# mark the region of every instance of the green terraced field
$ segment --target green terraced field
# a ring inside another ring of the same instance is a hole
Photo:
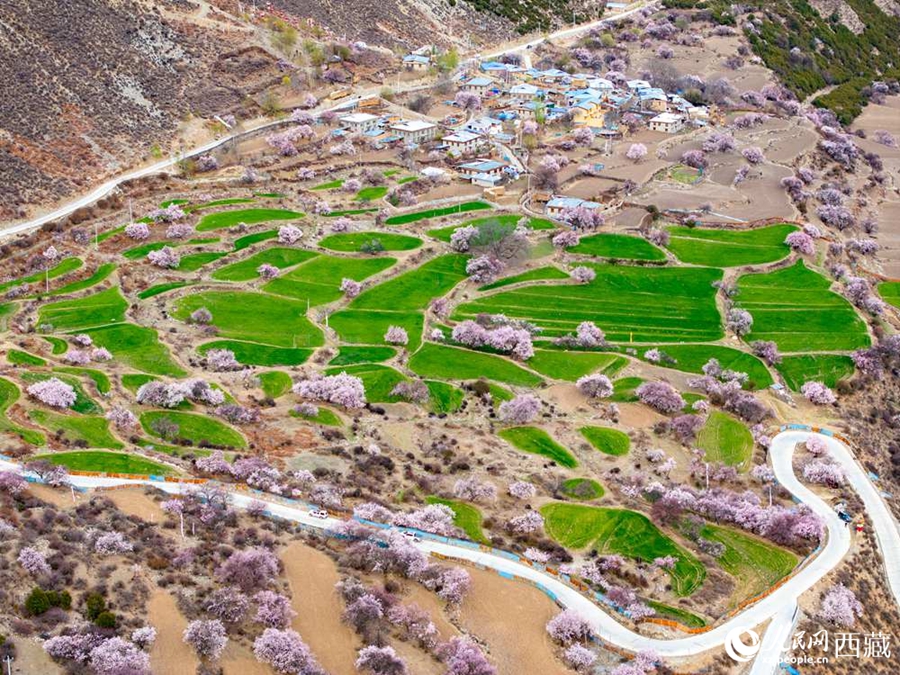
[[[107,348],[113,355],[114,359],[132,368],[153,374],[176,377],[185,376],[185,372],[172,358],[168,348],[159,341],[157,330],[129,323],[122,323],[84,331],[92,338],[96,345]]]
[[[614,393],[608,400],[612,402],[633,402],[638,400],[635,390],[644,380],[639,377],[626,377],[613,381]]]
[[[885,282],[878,285],[877,290],[882,299],[894,307],[900,309],[900,282]]]
[[[214,230],[233,226],[242,223],[249,225],[264,222],[273,221],[294,220],[305,217],[303,213],[282,209],[250,208],[218,212],[209,214],[201,218],[196,228],[198,232]]]
[[[581,352],[554,350],[535,349],[534,355],[524,364],[537,372],[550,378],[570,381],[574,381],[586,374],[597,372],[612,377],[628,364],[628,360],[624,357],[613,353],[603,352]]]
[[[736,466],[741,470],[747,469],[752,458],[753,446],[753,439],[749,430],[742,422],[728,414],[718,411],[711,411],[706,422],[697,435],[696,446],[703,450],[708,461],[713,462],[721,462],[725,464]]]
[[[485,291],[519,283],[538,281],[563,280],[568,279],[570,275],[555,267],[548,266],[511,276],[502,278],[490,284],[485,285],[479,288],[479,291]]]
[[[39,312],[38,325],[45,325],[52,326],[52,331],[59,332],[78,331],[93,327],[116,323],[124,321],[124,314],[128,304],[116,286],[78,299],[60,301],[44,305]]]
[[[414,350],[420,344],[424,322],[424,316],[422,312],[411,311],[403,312],[386,312],[375,310],[359,310],[349,309],[335,313],[329,317],[330,327],[334,329],[342,341],[351,344],[364,344],[379,345],[384,343],[384,336],[390,326],[395,325],[403,328],[407,331],[409,339],[408,349]]]
[[[92,416],[63,415],[42,410],[30,410],[28,414],[30,419],[37,424],[55,434],[59,434],[70,443],[82,442],[88,447],[94,448],[117,449],[124,447],[109,431],[109,423],[104,417]]]
[[[307,361],[314,351],[312,348],[300,348],[278,347],[256,343],[233,340],[215,340],[201,345],[196,349],[200,354],[204,354],[211,349],[227,349],[233,352],[237,361],[242,364],[268,367],[301,365]]]
[[[470,212],[480,210],[491,209],[490,205],[484,202],[475,201],[461,203],[455,206],[408,213],[391,217],[384,222],[388,225],[395,225],[406,224],[429,218],[436,218],[456,214]]]
[[[792,572],[800,560],[795,554],[762,539],[728,527],[707,524],[701,530],[700,534],[703,538],[723,544],[726,552],[716,560],[721,567],[735,578],[737,586],[732,594],[730,605],[734,606],[769,589],[776,583]]]
[[[591,264],[598,276],[588,284],[547,284],[497,292],[460,305],[452,317],[458,320],[474,318],[480,313],[499,314],[530,321],[543,329],[542,336],[551,337],[574,333],[579,323],[589,320],[605,331],[607,338],[617,342],[649,342],[712,341],[722,337],[721,318],[715,304],[715,290],[711,284],[723,278],[720,270],[701,268],[648,268]]]
[[[266,396],[275,399],[285,394],[290,391],[292,385],[292,381],[289,375],[281,371],[268,371],[259,374],[258,376],[262,390]]]
[[[309,260],[318,254],[302,249],[274,247],[259,252],[241,261],[230,264],[215,271],[211,276],[215,280],[236,282],[253,280],[259,278],[258,267],[264,264],[272,265],[280,269],[285,269]]]
[[[578,501],[590,501],[598,499],[602,497],[604,493],[604,489],[596,480],[585,478],[573,478],[565,481],[560,485],[559,492],[566,497]]]
[[[446,242],[450,242],[452,233],[462,227],[471,226],[480,228],[494,224],[499,225],[501,230],[511,233],[523,216],[518,214],[501,214],[472,220],[459,224],[430,230],[426,233],[431,237]],[[557,228],[551,220],[529,217],[528,223],[531,230],[551,230]],[[479,246],[478,237],[472,242],[475,247]]]
[[[206,291],[185,296],[173,302],[170,314],[176,319],[187,322],[192,312],[203,307],[211,311],[213,323],[222,337],[280,347],[297,348],[307,348],[321,346],[324,340],[321,330],[312,324],[306,317],[307,303],[264,293],[233,291]]]
[[[24,284],[33,283],[40,283],[42,291],[45,287],[44,284],[48,278],[51,280],[70,273],[80,268],[84,264],[81,259],[74,257],[68,257],[46,272],[38,272],[25,277],[0,283],[0,292],[4,292],[11,288]]]
[[[829,290],[830,281],[806,267],[801,260],[792,266],[771,273],[744,275],[738,279],[738,304],[753,315],[754,322],[751,333],[746,337],[747,341],[762,340],[774,340],[782,352],[806,352],[848,350],[869,346],[870,341],[865,324],[846,299]]]
[[[181,257],[177,270],[181,272],[194,272],[206,265],[229,254],[226,252],[201,252]]]
[[[104,452],[80,451],[76,452],[62,452],[36,456],[35,460],[45,460],[74,471],[88,471],[108,473],[122,473],[144,475],[167,475],[175,472],[171,468],[136,455],[122,453]]]
[[[20,397],[20,392],[17,386],[12,382],[0,377],[0,434],[9,434],[17,436],[27,443],[34,446],[40,446],[46,444],[46,439],[44,435],[38,431],[21,427],[15,424],[7,417],[6,412]]]
[[[572,453],[551,438],[547,432],[540,428],[528,426],[520,426],[504,429],[498,432],[498,436],[509,443],[514,447],[521,451],[546,457],[558,465],[569,468],[577,467],[578,462]]]
[[[103,395],[107,394],[111,391],[112,385],[108,376],[100,370],[78,367],[55,367],[54,371],[87,378],[91,380],[99,393]]]
[[[717,359],[723,368],[747,373],[749,377],[747,388],[756,389],[764,389],[773,383],[773,377],[764,363],[754,355],[733,348],[717,345],[656,345],[659,350],[675,360],[675,364],[668,361],[662,362],[656,365],[685,372],[700,374],[703,366],[712,358]],[[649,348],[638,348],[638,356],[645,361],[644,355]]]
[[[489,541],[484,534],[482,527],[483,517],[479,509],[469,504],[459,501],[430,496],[425,499],[428,504],[441,504],[447,506],[453,510],[454,514],[454,525],[462,530],[469,540],[484,544],[489,544]]]
[[[104,263],[98,267],[96,271],[88,277],[82,280],[72,282],[56,289],[51,291],[49,295],[52,296],[78,292],[91,287],[100,283],[104,280],[116,269],[116,265],[111,263]]]
[[[513,385],[534,387],[543,383],[539,377],[504,358],[488,354],[431,343],[425,343],[410,359],[408,366],[414,372],[423,377],[456,381],[476,380],[482,378]]]
[[[422,240],[412,236],[374,231],[367,231],[331,234],[318,241],[319,246],[329,250],[340,252],[360,252],[363,246],[375,241],[379,242],[383,251],[402,251],[413,250],[422,246]]]
[[[666,256],[664,252],[644,239],[633,236],[605,233],[583,236],[576,246],[568,248],[567,251],[571,253],[611,259],[621,259],[651,261],[666,261]]]
[[[6,356],[8,361],[13,364],[31,366],[45,366],[48,362],[42,358],[23,351],[11,348],[8,351]]]
[[[331,366],[352,365],[362,363],[374,363],[388,360],[396,355],[396,351],[393,347],[381,346],[345,346],[340,348],[338,354],[327,363]]]
[[[208,416],[176,411],[147,411],[140,414],[140,423],[144,430],[149,434],[170,442],[175,440],[186,441],[195,446],[207,444],[221,447],[242,448],[246,447],[247,443],[243,436],[237,431],[224,423]],[[169,438],[163,438],[154,427],[160,421],[165,421],[177,425],[177,431]]]
[[[830,354],[784,356],[781,363],[777,365],[777,369],[782,375],[788,387],[794,391],[799,391],[803,384],[808,381],[820,381],[831,387],[835,387],[840,380],[851,377],[856,369],[851,356]]]
[[[235,240],[233,244],[235,252],[241,250],[257,243],[278,237],[278,230],[272,229],[243,236]]]
[[[616,429],[593,426],[585,426],[578,430],[592,446],[599,451],[609,455],[618,456],[624,455],[628,453],[630,448],[630,439],[628,435]]]
[[[699,588],[706,576],[706,569],[699,560],[664,534],[645,516],[637,512],[623,509],[605,508],[563,503],[551,503],[541,508],[547,533],[562,545],[574,549],[583,549],[590,546],[602,554],[616,554],[629,558],[649,562],[656,558],[671,555],[678,559],[674,569],[668,572],[671,578],[674,592],[681,596],[690,595]]]
[[[147,299],[166,292],[189,285],[189,282],[185,281],[179,281],[175,282],[170,282],[154,285],[137,294],[139,299]]]
[[[789,256],[790,249],[784,242],[787,235],[798,229],[795,225],[781,224],[761,228],[742,230],[708,229],[681,227],[669,227],[670,241],[668,248],[675,254],[678,259],[686,263],[716,267],[729,267],[773,262]]]
[[[450,414],[457,411],[462,404],[464,397],[464,392],[460,389],[447,383],[438,381],[425,381],[431,397],[430,403],[432,411],[437,414]]]
[[[396,263],[396,259],[388,257],[358,258],[340,257],[325,255],[318,255],[268,283],[262,288],[267,292],[296,299],[305,305],[308,301],[311,307],[339,300],[344,295],[340,288],[343,278],[350,278],[358,281],[362,281],[391,267]]]
[[[366,290],[351,302],[350,309],[369,309],[385,311],[424,310],[433,299],[444,295],[466,277],[465,267],[468,256],[454,254],[448,254],[433,259],[416,268],[399,275]]]

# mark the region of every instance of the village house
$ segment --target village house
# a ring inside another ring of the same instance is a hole
[[[648,88],[641,90],[637,93],[641,109],[654,112],[660,113],[668,111],[669,107],[668,98],[666,93],[663,89],[657,88]]]
[[[684,127],[684,116],[668,112],[664,112],[657,115],[649,120],[648,124],[648,128],[653,131],[659,131],[665,133],[672,134],[680,132]]]
[[[340,124],[351,133],[357,133],[361,134],[374,129],[378,126],[379,120],[378,116],[368,113],[351,113],[340,118]]]
[[[491,136],[502,131],[502,121],[489,116],[482,116],[468,121],[464,126],[464,130],[473,133],[482,135]]]
[[[484,77],[475,77],[460,83],[459,88],[462,91],[475,93],[481,96],[485,96],[494,83],[490,78]]]
[[[545,213],[552,216],[560,214],[570,209],[582,207],[591,210],[602,208],[600,203],[573,197],[557,196],[559,197],[553,197],[545,204]]]
[[[502,175],[505,164],[494,160],[485,160],[481,159],[465,163],[456,167],[457,171],[462,177],[471,178],[477,174],[498,175]]]
[[[466,131],[459,131],[443,137],[442,142],[452,154],[466,154],[474,151],[483,141],[480,135]]]
[[[435,138],[437,131],[437,126],[433,123],[420,120],[404,120],[391,125],[390,129],[403,140],[406,144],[420,144],[426,142]]]
[[[603,124],[606,109],[602,103],[600,97],[595,97],[584,98],[573,105],[571,108],[573,122],[577,124],[593,126],[599,126]]]
[[[428,69],[431,65],[431,61],[429,57],[425,55],[413,54],[408,54],[403,59],[403,65],[406,70],[415,71],[423,71]]]

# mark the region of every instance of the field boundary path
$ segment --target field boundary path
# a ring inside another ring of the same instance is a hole
[[[842,438],[827,430],[800,425],[786,425],[772,440],[769,457],[777,479],[797,500],[806,504],[824,520],[827,530],[827,541],[805,566],[756,602],[745,607],[711,630],[685,637],[668,640],[643,636],[618,621],[575,586],[566,582],[558,572],[524,562],[516,554],[484,547],[475,543],[424,534],[417,547],[437,557],[461,561],[498,572],[503,577],[525,581],[541,589],[562,606],[573,609],[589,620],[601,642],[615,649],[633,652],[648,648],[656,650],[662,657],[688,657],[721,647],[731,631],[757,627],[771,619],[778,637],[793,625],[798,598],[834,569],[849,551],[851,540],[850,529],[838,517],[833,508],[798,480],[793,470],[792,459],[795,445],[816,434],[826,443],[832,458],[844,468],[849,483],[862,500],[872,521],[892,594],[900,605],[900,531],[881,495]],[[265,500],[270,516],[297,523],[306,528],[328,532],[342,521],[336,516],[318,520],[310,515],[310,505],[288,500],[272,501],[272,496],[250,489],[231,491],[233,506],[246,509],[254,501]],[[133,485],[150,485],[176,495],[203,481],[196,479],[131,478],[72,473],[70,483],[80,489],[99,489]],[[25,473],[21,465],[0,456],[0,469],[21,472],[34,482],[37,476]],[[765,655],[766,669],[754,668],[754,672],[774,672],[778,667],[780,653]],[[764,641],[768,647],[781,649],[777,638]],[[393,526],[379,525],[387,530]]]

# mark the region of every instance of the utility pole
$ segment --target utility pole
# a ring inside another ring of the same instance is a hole
[[[11,664],[12,660],[13,662],[13,658],[11,655],[7,655],[6,658],[7,671],[7,675],[12,675]]]
[[[705,463],[706,481],[706,489],[709,490],[709,463],[707,462]]]

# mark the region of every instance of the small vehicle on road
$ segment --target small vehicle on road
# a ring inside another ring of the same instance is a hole
[[[408,540],[415,543],[421,542],[421,538],[415,533],[410,531],[403,531],[402,536]]]
[[[313,509],[309,514],[311,517],[323,520],[327,519],[329,516],[328,512],[323,509]]]

